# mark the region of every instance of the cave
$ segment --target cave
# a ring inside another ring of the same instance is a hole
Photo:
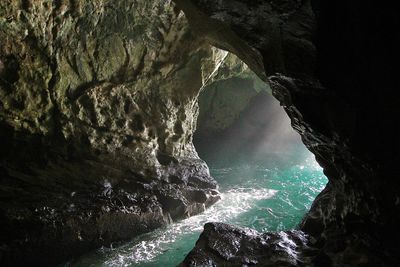
[[[108,266],[175,266],[181,263],[194,246],[205,224],[209,222],[221,222],[262,232],[277,232],[295,229],[310,207],[314,199],[325,187],[327,180],[317,162],[301,141],[299,134],[291,128],[290,120],[277,100],[271,95],[271,91],[267,84],[262,81],[241,61],[231,54],[227,54],[223,62],[219,67],[217,76],[201,90],[198,100],[199,110],[196,129],[193,135],[193,143],[199,156],[208,164],[211,176],[217,181],[220,200],[203,212],[148,233],[140,235],[131,241],[94,251],[66,263],[63,267]],[[193,191],[192,198],[198,198],[197,202],[201,202],[201,195]]]
[[[228,53],[235,55],[265,83],[284,109],[308,150],[312,152],[329,181],[295,230],[276,232],[258,232],[224,223],[207,223],[195,246],[179,266],[400,266],[399,251],[400,200],[395,164],[399,161],[398,120],[400,100],[397,96],[398,81],[396,71],[399,44],[395,34],[399,21],[395,4],[374,4],[358,0],[352,2],[311,0],[293,1],[196,0],[50,1],[1,1],[0,9],[0,266],[54,266],[96,249],[131,240],[138,236],[205,212],[219,203],[220,193],[205,161],[199,157],[193,142],[198,114],[198,96],[204,87],[238,70],[232,64],[227,75],[222,68]]]

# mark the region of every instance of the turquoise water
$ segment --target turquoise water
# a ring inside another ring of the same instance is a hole
[[[327,179],[311,154],[302,163],[284,168],[277,168],[269,169],[264,167],[247,165],[228,168],[212,169],[211,173],[219,183],[222,199],[204,213],[173,224],[169,226],[141,236],[128,243],[116,248],[104,248],[94,253],[85,256],[69,266],[93,266],[97,267],[104,266],[139,266],[143,267],[158,266],[168,267],[178,265],[193,247],[201,232],[205,223],[213,221],[224,222],[255,229],[259,231],[279,231],[294,228],[300,221],[310,207],[312,202],[320,191],[326,186]]]

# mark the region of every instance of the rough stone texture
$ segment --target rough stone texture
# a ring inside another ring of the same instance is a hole
[[[313,255],[314,249],[307,247],[308,238],[300,231],[294,230],[285,232],[271,233],[260,233],[251,229],[235,227],[221,223],[208,223],[204,226],[204,230],[196,246],[202,248],[191,251],[185,260],[180,266],[247,266],[251,265],[274,266],[296,266],[302,264],[309,264],[311,256]]]
[[[199,107],[200,111],[198,119],[198,125],[197,130],[199,134],[204,133],[212,133],[219,132],[228,128],[233,125],[243,111],[248,107],[250,102],[259,92],[255,91],[253,85],[253,81],[250,79],[234,78],[218,82],[206,87],[204,91],[199,98]]]
[[[167,1],[126,0],[122,1],[15,1],[7,0],[0,3],[0,119],[1,126],[0,247],[1,265],[47,265],[100,245],[127,238],[199,211],[218,197],[212,193],[216,185],[209,176],[207,166],[197,157],[191,141],[197,110],[196,97],[226,54],[204,46],[203,40],[237,54],[259,77],[269,82],[275,96],[280,100],[304,142],[315,155],[330,180],[329,184],[317,199],[300,227],[309,237],[309,245],[317,249],[309,264],[320,266],[399,266],[399,187],[396,172],[399,159],[398,98],[395,91],[400,87],[396,69],[391,67],[398,64],[398,13],[395,4],[371,3],[364,1],[314,1],[174,0],[186,15],[197,38],[188,30],[185,17]],[[231,265],[231,258],[219,258],[219,264]],[[241,240],[247,240],[247,231],[238,231]],[[233,230],[226,226],[223,236]],[[202,265],[188,258],[191,265]],[[196,249],[207,243],[200,241]]]
[[[261,91],[267,91],[271,92],[269,86],[259,78],[255,74],[247,65],[236,56],[231,53],[228,53],[221,63],[218,69],[208,82],[202,89],[199,98],[199,105],[200,111],[197,123],[198,126],[196,134],[199,132],[203,133],[207,132],[211,133],[221,131],[227,128],[233,124],[243,110],[248,106],[251,99]]]
[[[299,228],[309,236],[309,243],[318,251],[307,265],[326,266],[396,266],[400,264],[399,253],[399,187],[396,164],[399,159],[399,131],[397,125],[399,100],[394,90],[400,86],[393,67],[398,61],[398,41],[393,39],[393,34],[400,24],[393,5],[378,5],[361,1],[259,1],[225,0],[219,1],[197,0],[188,1],[176,0],[200,36],[204,36],[216,45],[234,52],[262,77],[269,82],[274,94],[284,107],[291,119],[293,127],[301,134],[304,143],[315,155],[329,180],[327,187],[318,197]],[[192,254],[185,260],[186,265],[194,266],[231,265],[231,259],[225,258],[203,263],[201,257],[191,258],[210,246],[203,235]],[[268,261],[258,265],[269,265]],[[209,259],[207,252],[204,259]]]
[[[1,1],[0,7],[0,265],[33,266],[51,265],[89,250],[118,241],[127,240],[139,234],[202,211],[218,199],[217,185],[209,173],[207,165],[199,158],[192,143],[198,109],[197,98],[199,91],[215,73],[227,53],[210,46],[192,34],[185,16],[169,1],[22,1]]]

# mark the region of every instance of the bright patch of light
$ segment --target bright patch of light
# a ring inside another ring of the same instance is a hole
[[[186,234],[190,234],[202,231],[205,223],[210,222],[227,222],[233,218],[251,209],[256,201],[270,198],[274,196],[276,190],[262,188],[258,189],[241,187],[229,190],[221,195],[222,199],[217,203],[200,215],[194,216],[177,223],[171,225],[164,229],[157,230],[148,236],[148,240],[143,240],[136,244],[129,243],[118,249],[118,254],[114,255],[105,262],[102,266],[130,266],[134,263],[148,262],[164,252],[168,249],[170,244],[174,242],[178,239],[184,238]]]

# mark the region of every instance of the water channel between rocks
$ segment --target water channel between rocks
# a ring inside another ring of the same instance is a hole
[[[216,204],[201,214],[181,221],[147,234],[142,235],[130,242],[114,248],[103,248],[95,252],[85,255],[76,261],[65,266],[83,267],[90,266],[119,266],[161,266],[166,267],[178,265],[193,247],[201,232],[206,222],[223,222],[255,229],[259,231],[280,231],[295,228],[310,207],[312,202],[320,191],[326,186],[327,179],[311,154],[307,154],[302,163],[281,167],[266,168],[261,166],[249,165],[244,165],[227,168],[219,168],[211,169],[211,173],[219,183],[222,199]]]

